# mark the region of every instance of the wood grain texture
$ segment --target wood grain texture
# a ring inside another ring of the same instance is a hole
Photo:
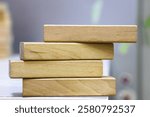
[[[96,60],[105,59],[113,59],[114,54],[113,49],[113,44],[94,44],[76,43],[47,43],[37,42],[33,43],[29,42],[25,42],[20,44],[21,48],[20,53],[21,56],[19,57],[23,60],[76,60],[74,59],[78,60],[85,59],[83,60],[98,59]]]
[[[77,60],[75,61],[24,61],[10,61],[10,77],[15,78],[21,78],[19,77],[28,78],[35,78],[52,77],[98,77],[102,76],[103,71],[102,62],[101,60]]]
[[[116,26],[114,25],[110,26],[94,25],[96,26],[88,25],[44,25],[44,41],[47,42],[87,42],[106,43],[110,43],[115,42],[119,43],[124,42],[128,43],[132,42],[136,42],[137,36],[137,26],[133,25],[124,25]]]
[[[104,77],[102,78],[63,78],[43,79],[23,79],[23,96],[104,96],[115,95],[116,93],[116,85],[115,78],[109,77]]]

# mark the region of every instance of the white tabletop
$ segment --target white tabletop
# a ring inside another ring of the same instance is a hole
[[[13,56],[7,59],[4,59],[0,60],[0,98],[3,99],[5,98],[10,99],[25,99],[23,98],[22,97],[22,80],[20,79],[10,79],[9,74],[9,60],[14,60],[19,59],[18,55],[14,55],[16,56]],[[102,99],[106,100],[109,98],[106,96],[100,96],[98,97],[48,97],[44,98],[46,97],[41,98],[43,97],[38,98],[40,97],[35,98],[34,96],[34,98],[30,98],[31,99],[44,99],[42,98],[47,99],[94,99],[92,98],[97,99]],[[108,75],[109,73],[109,63],[110,62],[106,61],[104,63],[104,75]],[[28,98],[26,98],[26,99],[30,99]]]

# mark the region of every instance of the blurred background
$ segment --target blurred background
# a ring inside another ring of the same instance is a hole
[[[149,79],[150,74],[149,70],[150,70],[150,16],[150,0],[64,0],[4,0],[0,0],[0,70],[1,76],[0,85],[3,85],[4,80],[1,78],[5,71],[5,67],[8,64],[4,64],[9,57],[13,58],[19,54],[19,42],[26,41],[26,42],[39,41],[43,41],[43,24],[70,24],[93,25],[138,25],[138,40],[136,44],[129,44],[125,43],[119,44],[115,44],[115,55],[114,60],[106,64],[107,72],[111,75],[117,78],[117,95],[110,98],[113,99],[150,99],[150,77]],[[6,67],[6,75],[8,71]],[[0,92],[2,92],[1,88]]]

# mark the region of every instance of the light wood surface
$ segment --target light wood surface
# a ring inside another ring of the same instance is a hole
[[[23,79],[23,96],[104,96],[115,95],[116,93],[116,89],[115,78],[109,77],[104,77],[102,78],[63,78],[43,79]]]
[[[7,44],[1,44],[0,42],[0,58],[5,58],[9,56],[10,56],[11,52],[11,47]]]
[[[91,42],[102,43],[102,42],[106,43],[115,42],[119,43],[124,42],[128,43],[132,42],[136,42],[137,36],[137,26],[133,25],[124,25],[116,26],[114,25],[110,26],[94,25],[96,26],[90,25],[92,26],[88,25],[44,25],[44,41],[49,42]]]
[[[5,3],[0,3],[0,25],[4,24],[7,25],[11,25],[11,23],[10,12],[7,4]]]
[[[102,62],[101,60],[78,60],[74,61],[24,61],[10,61],[10,77],[15,78],[35,78],[52,77],[98,77],[102,76],[103,71]]]
[[[20,43],[21,48],[20,53],[20,58],[23,60],[71,60],[76,59],[80,60],[82,59],[86,60],[95,59],[99,60],[100,59],[113,59],[114,54],[113,50],[114,52],[113,44],[94,44],[76,43],[51,43],[33,42],[35,43],[27,42],[23,42],[25,43]]]
[[[10,12],[9,12],[7,4],[3,3],[0,2],[0,60],[1,58],[3,59],[9,57],[9,56],[11,53],[12,36],[11,23]]]

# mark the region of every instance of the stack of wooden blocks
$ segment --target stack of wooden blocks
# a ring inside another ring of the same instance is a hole
[[[11,53],[11,49],[12,37],[11,26],[11,22],[10,15],[7,5],[4,3],[0,3],[0,58],[4,58],[9,56]]]
[[[48,25],[44,25],[44,42],[24,42],[20,44],[20,49],[21,61],[10,61],[10,77],[15,78],[23,78],[23,96],[108,96],[115,95],[116,91],[116,85],[115,78],[108,76],[103,76],[103,67],[102,60],[106,60],[113,59],[114,55],[114,48],[113,43],[116,42],[128,42],[128,43],[136,41],[136,36],[137,30],[136,26],[80,26]]]

